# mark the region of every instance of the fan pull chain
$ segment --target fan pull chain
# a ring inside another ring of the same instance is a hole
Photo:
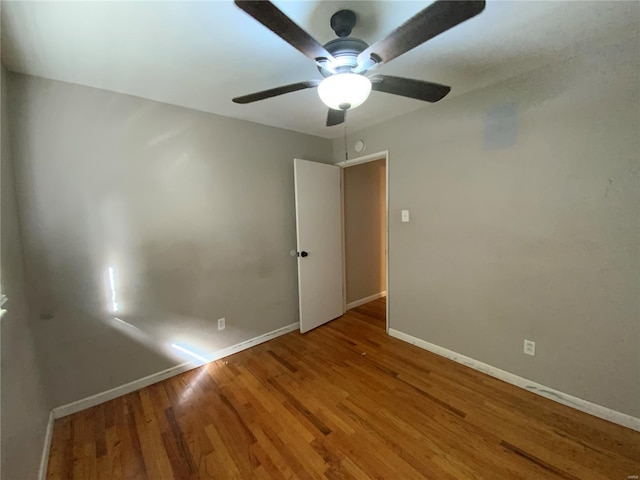
[[[347,137],[347,127],[346,122],[345,120],[344,127],[344,141],[345,157],[345,161],[348,161],[348,156]]]

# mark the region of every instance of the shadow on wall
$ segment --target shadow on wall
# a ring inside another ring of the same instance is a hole
[[[217,358],[216,353],[229,345],[227,338],[210,328],[210,321],[167,312],[151,314],[123,315],[113,312],[99,316],[85,310],[78,309],[59,312],[52,318],[39,320],[38,336],[55,338],[55,341],[40,342],[43,358],[49,359],[44,367],[46,375],[56,374],[57,381],[50,393],[55,407],[75,401],[176,366],[188,364],[194,368]],[[264,332],[229,327],[229,335],[243,339],[252,338]],[[154,330],[146,330],[144,325],[154,325]],[[73,371],[68,370],[68,365],[73,365]],[[117,371],[117,379],[111,375]],[[61,330],[67,333],[60,336]]]

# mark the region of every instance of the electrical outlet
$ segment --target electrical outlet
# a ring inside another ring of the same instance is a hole
[[[222,330],[225,329],[225,318],[222,318],[218,319],[218,330]]]
[[[528,355],[535,356],[535,343],[534,341],[526,340],[525,338],[524,343],[524,348],[523,352]]]

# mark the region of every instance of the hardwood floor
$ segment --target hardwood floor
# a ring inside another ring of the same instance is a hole
[[[352,310],[339,319],[305,334],[293,333],[79,413],[55,421],[47,479],[266,479],[270,478],[339,479],[624,479],[640,474],[640,433],[574,410],[505,383],[384,334],[384,298]]]

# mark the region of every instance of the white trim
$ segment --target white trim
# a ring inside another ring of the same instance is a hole
[[[70,415],[135,391],[179,374],[198,367],[198,364],[194,362],[187,362],[125,384],[103,392],[54,408],[53,411],[56,419]]]
[[[85,398],[74,402],[54,408],[52,412],[55,418],[60,418],[92,407],[177,375],[198,367],[202,365],[201,363],[191,362],[187,362],[111,389]],[[299,322],[286,326],[232,346],[215,352],[207,356],[212,362],[230,355],[247,349],[277,337],[299,329]]]
[[[386,278],[385,295],[390,291],[389,286],[389,230],[390,232],[389,213],[390,196],[389,185],[390,174],[389,155],[389,150],[385,150],[337,163],[335,165],[340,166],[342,169],[360,164],[381,160],[385,160],[385,220],[386,224],[385,247],[385,260]],[[345,304],[344,308],[345,312],[350,308],[355,308],[346,304],[346,250],[344,236],[345,238],[344,197],[344,188],[341,189],[343,212],[342,224],[343,234],[343,247],[342,251],[344,268],[343,283],[344,300]],[[388,334],[390,330],[390,305],[389,298],[387,298],[385,316],[385,329]]]
[[[54,422],[55,419],[53,411],[50,411],[44,441],[42,455],[39,469],[38,480],[46,480],[48,463],[53,430]]]
[[[589,414],[635,430],[640,432],[640,419],[593,403],[588,401],[554,389],[497,368],[412,336],[394,329],[389,329],[389,335],[474,369],[491,376],[549,399]]]
[[[336,163],[335,165],[339,166],[344,168],[360,164],[383,159],[389,159],[389,150],[382,151],[370,154],[352,159]]]
[[[347,310],[349,310],[357,307],[367,303],[383,297],[386,296],[386,291],[384,291],[375,294],[350,303],[346,305]]]
[[[341,234],[342,264],[343,268],[342,275],[342,285],[343,307],[343,314],[347,312],[348,308],[347,301],[347,277],[346,254],[346,237],[345,204],[345,181],[344,168],[340,167],[341,186],[340,190],[341,216],[341,226],[342,230]]]

